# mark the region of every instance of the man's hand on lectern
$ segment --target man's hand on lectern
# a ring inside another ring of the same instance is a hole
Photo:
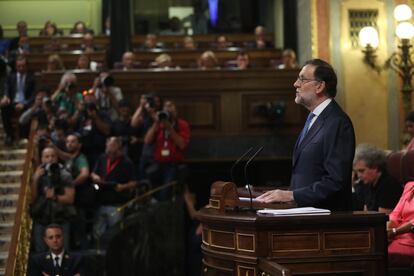
[[[288,191],[276,189],[276,190],[267,191],[267,192],[261,195],[254,200],[258,200],[256,201],[266,203],[279,202],[285,202],[294,201],[293,193],[292,191]]]

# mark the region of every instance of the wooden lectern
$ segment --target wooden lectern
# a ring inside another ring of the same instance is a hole
[[[387,264],[387,239],[385,226],[387,219],[386,215],[375,212],[334,212],[328,215],[273,216],[256,214],[255,210],[243,210],[237,207],[249,206],[251,202],[239,201],[240,192],[232,182],[216,182],[212,185],[211,192],[210,205],[197,213],[203,227],[202,234],[203,269],[204,275],[241,275],[255,276],[278,275],[385,275]],[[272,204],[272,208],[278,207],[287,208],[290,204]],[[267,207],[253,203],[254,207]],[[256,195],[260,189],[255,189]]]

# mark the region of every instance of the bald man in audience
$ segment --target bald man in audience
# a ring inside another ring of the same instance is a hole
[[[125,52],[122,57],[122,70],[126,71],[134,69],[135,57],[134,53],[127,51],[129,52]]]

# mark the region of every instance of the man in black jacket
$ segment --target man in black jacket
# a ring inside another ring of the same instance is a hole
[[[82,263],[81,256],[75,254],[71,254],[64,249],[64,241],[63,228],[57,224],[51,224],[46,227],[44,234],[44,240],[49,249],[47,252],[35,255],[31,258],[28,271],[28,276],[42,276],[46,275],[53,276],[57,275],[64,276],[81,276]]]

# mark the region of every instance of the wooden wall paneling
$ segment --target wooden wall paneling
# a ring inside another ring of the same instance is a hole
[[[141,95],[145,93],[156,92],[164,98],[176,101],[180,116],[189,121],[192,136],[188,155],[195,159],[210,156],[215,159],[223,158],[227,159],[244,151],[248,147],[254,145],[263,145],[267,149],[261,156],[268,158],[284,158],[291,155],[292,148],[306,116],[306,109],[294,103],[295,92],[292,85],[298,74],[298,70],[279,70],[261,69],[244,71],[234,70],[213,70],[209,71],[191,70],[158,71],[146,70],[122,71],[111,71],[116,83],[122,90],[125,98],[129,99],[133,107],[137,106]],[[286,103],[286,109],[284,117],[274,123],[258,116],[255,112],[256,105],[274,101],[282,101]],[[90,88],[97,73],[74,71],[78,77],[78,85],[79,91]],[[53,73],[43,73],[38,76],[42,83],[56,89],[63,71]]]

